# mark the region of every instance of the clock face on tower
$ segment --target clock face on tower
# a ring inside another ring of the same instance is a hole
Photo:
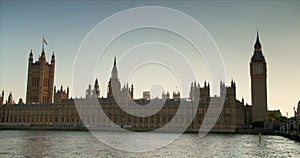
[[[263,71],[262,65],[260,64],[255,64],[254,67],[253,71],[255,72],[253,73],[259,74],[257,73],[262,73]]]

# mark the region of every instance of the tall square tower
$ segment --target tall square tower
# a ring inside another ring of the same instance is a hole
[[[37,61],[33,63],[33,56],[32,49],[29,56],[28,75],[27,82],[26,103],[29,104],[45,104],[52,103],[53,101],[54,76],[55,70],[55,59],[54,52],[52,56],[51,63],[46,61],[46,58],[44,49],[43,47],[41,55]]]
[[[267,75],[267,68],[265,59],[262,53],[262,48],[259,40],[259,36],[257,32],[257,37],[256,42],[254,48],[254,53],[251,59],[250,65],[251,85],[252,105],[252,111],[253,121],[266,121],[268,120],[267,99],[267,83],[266,79]]]

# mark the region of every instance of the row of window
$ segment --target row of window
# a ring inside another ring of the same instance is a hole
[[[48,78],[44,78],[43,86],[46,87],[50,86],[49,85],[49,81]]]
[[[39,87],[39,77],[32,77],[32,86],[35,87]],[[48,78],[44,78],[43,82],[43,86],[46,87],[50,86],[49,85],[49,79]]]
[[[53,119],[53,117],[37,116],[33,116],[35,117],[2,117],[1,121],[4,122],[26,122],[30,123],[35,122],[52,122],[54,120],[54,122],[80,122],[80,119],[77,117],[74,118],[74,117],[67,119],[66,119],[63,117],[59,119],[60,118],[56,117]]]
[[[39,77],[33,77],[32,80],[32,86],[34,87],[38,87],[39,85]]]

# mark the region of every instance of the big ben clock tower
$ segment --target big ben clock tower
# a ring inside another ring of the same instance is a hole
[[[255,42],[254,49],[254,53],[251,59],[250,65],[251,85],[252,105],[252,113],[253,121],[267,121],[268,117],[267,110],[267,84],[266,79],[267,75],[266,74],[267,70],[266,63],[265,59],[262,53],[262,48],[259,40],[259,36],[257,32],[256,44]]]

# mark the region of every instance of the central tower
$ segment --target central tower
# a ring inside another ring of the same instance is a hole
[[[111,73],[111,77],[108,84],[108,88],[107,97],[109,98],[114,97],[116,99],[117,96],[118,98],[120,91],[121,87],[120,82],[118,78],[118,72],[116,64],[116,56],[114,59],[114,63],[113,68]]]
[[[259,36],[257,32],[256,42],[254,46],[254,53],[251,59],[250,65],[251,85],[252,105],[252,111],[253,121],[267,121],[268,117],[267,110],[267,84],[266,80],[267,74],[266,76],[267,71],[266,62],[264,57],[262,53],[262,47],[259,40]]]

